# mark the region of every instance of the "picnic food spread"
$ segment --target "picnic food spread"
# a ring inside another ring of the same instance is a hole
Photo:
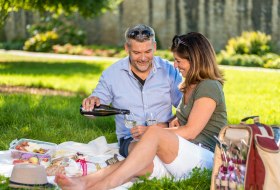
[[[51,156],[54,150],[55,150],[56,144],[47,142],[29,139],[23,139],[17,140],[12,141],[10,145],[10,147],[11,155],[14,160],[13,159],[13,164],[28,163],[42,165],[46,167],[51,163]]]
[[[18,144],[15,148],[17,150],[29,152],[32,152],[42,154],[44,154],[49,150],[41,148],[37,143],[30,142],[26,141],[22,141],[22,142]]]
[[[48,176],[53,176],[59,173],[65,174],[69,176],[80,176],[89,174],[95,172],[100,169],[107,166],[119,161],[117,153],[112,158],[112,155],[103,155],[103,157],[95,156],[91,156],[69,149],[64,149],[58,148],[56,144],[47,142],[29,139],[21,139],[19,140],[15,140],[10,143],[11,156],[13,159],[13,165],[18,164],[26,163],[39,165],[43,165],[45,168]]]

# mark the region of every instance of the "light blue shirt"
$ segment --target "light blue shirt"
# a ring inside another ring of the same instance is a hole
[[[95,96],[100,98],[100,102],[107,105],[112,104],[114,108],[129,109],[134,114],[138,125],[145,125],[145,116],[147,112],[151,112],[155,113],[158,122],[167,122],[172,116],[172,105],[177,107],[183,94],[179,91],[178,86],[181,82],[182,78],[178,70],[174,68],[172,64],[166,60],[159,58],[161,57],[154,56],[153,63],[153,67],[145,81],[144,86],[136,79],[131,70],[130,67],[129,57],[126,57],[113,64],[103,72],[98,83],[91,96]],[[123,137],[127,138],[131,136],[129,129],[125,127],[124,120],[124,115],[115,115],[116,131],[118,140]]]

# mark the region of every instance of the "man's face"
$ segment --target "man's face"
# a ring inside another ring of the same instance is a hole
[[[130,38],[129,44],[131,45],[125,44],[125,49],[129,55],[132,69],[134,71],[144,73],[149,71],[151,67],[153,59],[154,53],[156,50],[156,43],[152,41],[152,39],[148,40],[150,41],[139,42],[135,40],[131,39]]]

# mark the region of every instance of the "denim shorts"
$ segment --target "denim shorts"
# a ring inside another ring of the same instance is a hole
[[[120,146],[119,151],[120,155],[121,155],[126,158],[128,155],[128,148],[130,144],[133,139],[132,137],[126,139],[125,140],[123,136],[121,139],[120,137],[119,143],[120,141]]]

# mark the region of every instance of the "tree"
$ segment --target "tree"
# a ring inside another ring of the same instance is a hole
[[[50,12],[60,14],[66,14],[78,13],[84,17],[92,17],[97,16],[106,11],[114,9],[122,0],[0,0],[0,27],[3,25],[10,11],[16,11],[20,9],[35,11],[46,12]]]

